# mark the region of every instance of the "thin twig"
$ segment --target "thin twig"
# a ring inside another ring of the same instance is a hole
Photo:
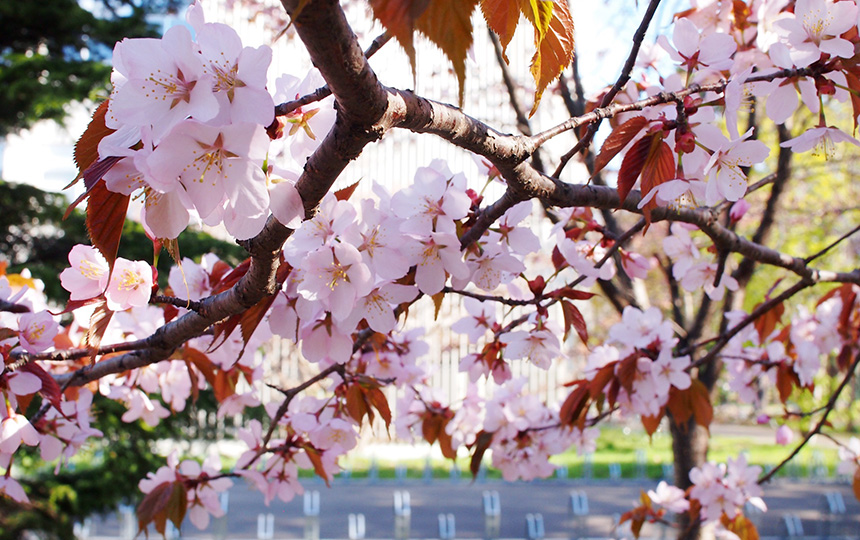
[[[164,295],[156,295],[151,298],[150,303],[153,304],[166,304],[181,308],[187,309],[199,313],[202,308],[201,302]]]
[[[839,237],[839,238],[818,252],[805,258],[804,261],[808,264],[822,256],[835,247],[843,241],[860,231],[860,224],[857,227]]]
[[[799,444],[791,453],[791,454],[770,471],[759,478],[757,482],[760,485],[768,481],[786,464],[798,454],[814,435],[818,434],[827,422],[827,417],[833,409],[839,396],[854,374],[860,361],[860,353],[858,353],[848,371],[839,386],[831,396],[823,411],[822,415],[818,422],[812,430],[808,432],[804,439]]]
[[[0,300],[0,312],[6,312],[19,314],[22,313],[27,313],[31,311],[27,306],[22,305],[7,301],[8,300]]]
[[[635,64],[642,43],[659,4],[661,0],[651,0],[644,16],[633,38],[633,45],[627,59],[617,80],[603,98],[599,108],[607,107],[623,87],[630,79],[630,75]],[[589,145],[602,120],[599,118],[590,125],[588,131],[577,143],[572,149],[561,158],[558,166],[553,177],[559,178],[562,171],[571,158]]]
[[[441,292],[455,294],[483,301],[488,301],[495,302],[511,306],[528,306],[538,304],[542,298],[537,298],[529,300],[519,300],[490,295],[485,295],[462,290],[455,289],[451,287],[445,286]]]
[[[275,117],[286,116],[305,105],[320,101],[331,95],[331,91],[326,84],[311,93],[291,101],[279,104],[275,108]],[[384,32],[376,37],[371,44],[365,51],[365,57],[369,59],[384,45],[389,41],[391,36],[388,32]]]

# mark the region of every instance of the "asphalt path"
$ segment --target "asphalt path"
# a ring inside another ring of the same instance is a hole
[[[527,515],[541,514],[546,538],[612,537],[615,519],[635,505],[641,490],[653,489],[657,482],[629,480],[554,480],[512,483],[496,481],[472,482],[465,480],[435,480],[429,483],[419,480],[381,480],[374,482],[363,480],[336,480],[330,489],[319,481],[305,481],[305,490],[319,492],[319,516],[308,518],[304,515],[304,497],[298,496],[288,504],[277,500],[266,506],[261,495],[239,482],[229,491],[227,516],[211,522],[207,529],[199,531],[187,519],[182,528],[182,538],[206,538],[257,539],[259,516],[271,514],[274,538],[305,538],[305,527],[318,528],[318,538],[327,539],[349,538],[350,514],[364,516],[364,534],[367,539],[395,538],[394,492],[407,490],[411,497],[408,538],[440,538],[439,514],[453,515],[456,538],[486,538],[483,491],[498,491],[501,512],[497,531],[491,535],[497,538],[527,538]],[[860,504],[854,497],[850,486],[844,484],[796,482],[781,480],[765,487],[765,499],[770,511],[753,517],[763,537],[787,537],[785,516],[794,515],[800,522],[805,536],[831,535],[860,540]],[[116,514],[94,519],[89,532],[91,538],[121,538],[121,525]],[[845,513],[829,520],[825,514],[827,492],[840,492],[845,504]],[[588,501],[588,516],[578,516],[572,511],[571,492],[584,492]],[[647,523],[642,535],[660,538],[664,532]]]

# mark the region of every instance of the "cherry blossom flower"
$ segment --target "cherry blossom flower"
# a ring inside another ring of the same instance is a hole
[[[689,502],[686,498],[684,491],[674,486],[669,485],[665,481],[661,481],[658,485],[656,490],[649,490],[647,494],[654,503],[661,506],[671,512],[680,514],[689,511]]]
[[[851,437],[847,445],[839,447],[838,454],[840,461],[837,467],[837,473],[844,475],[849,475],[853,476],[860,465],[860,440],[856,437]]]
[[[668,396],[671,385],[683,391],[691,386],[691,376],[685,371],[690,364],[690,356],[673,357],[671,349],[667,347],[661,350],[657,360],[653,361],[650,367],[653,381],[658,396]]]
[[[461,174],[453,175],[443,160],[435,160],[427,167],[422,167],[417,170],[413,184],[393,195],[391,201],[391,209],[397,216],[407,221],[401,226],[401,231],[418,235],[425,235],[428,230],[454,234],[455,228],[454,221],[464,218],[467,214],[471,205],[471,201],[465,191],[465,177]]]
[[[304,278],[298,288],[298,292],[308,300],[321,302],[337,321],[344,321],[354,308],[356,300],[368,294],[372,288],[371,272],[363,262],[361,255],[355,247],[346,243],[337,243],[329,247],[320,249],[309,254],[304,261]]]
[[[737,46],[733,38],[728,34],[720,33],[702,34],[694,23],[687,18],[679,18],[675,23],[673,29],[673,47],[665,36],[658,37],[658,43],[668,52],[672,59],[691,72],[704,67],[719,71],[727,69],[732,65],[731,56],[735,51]]]
[[[63,287],[70,292],[70,300],[82,300],[96,297],[103,293],[108,283],[109,269],[107,262],[98,250],[91,246],[78,244],[73,247],[69,254],[69,262],[71,266],[60,273],[60,280]]]
[[[272,49],[266,45],[256,48],[242,46],[241,39],[234,29],[226,25],[217,23],[207,23],[198,29],[197,38],[204,71],[213,79],[213,90],[221,108],[219,118],[224,123],[250,122],[263,127],[268,126],[274,118],[274,102],[270,94],[265,90],[268,68],[272,59]]]
[[[214,80],[204,72],[203,64],[195,53],[190,33],[184,26],[173,26],[165,33],[162,39],[127,39],[117,44],[114,50],[114,67],[120,77],[114,78],[115,87],[109,102],[106,123],[108,127],[117,128],[124,124],[139,126],[153,125],[153,135],[157,141],[176,124],[189,117],[202,121],[212,120],[218,113],[218,103],[213,93]]]
[[[215,127],[191,120],[186,120],[174,128],[147,159],[151,175],[146,180],[151,186],[163,193],[184,189],[195,208],[204,219],[221,207],[226,197],[227,205],[223,217],[228,232],[238,239],[250,238],[261,230],[268,215],[269,199],[265,175],[261,168],[268,146],[268,139],[262,126],[246,123]]]
[[[496,323],[495,308],[492,302],[483,302],[474,298],[466,297],[463,301],[463,305],[469,316],[460,319],[451,326],[452,331],[466,335],[471,343],[476,343],[486,335],[487,331],[491,330]]]
[[[26,417],[11,410],[3,410],[7,407],[0,407],[0,411],[5,412],[5,417],[0,420],[0,453],[5,454],[14,454],[22,443],[31,446],[36,446],[40,443],[40,438],[39,434]]]
[[[799,136],[784,142],[779,146],[788,148],[797,153],[813,150],[813,156],[823,155],[827,159],[833,158],[836,153],[836,144],[843,142],[849,142],[856,146],[860,146],[860,141],[835,127],[815,127],[807,130]]]
[[[810,0],[797,0],[793,14],[786,13],[773,24],[777,33],[790,47],[792,61],[799,67],[806,67],[818,60],[824,54],[846,58],[854,56],[854,45],[839,36],[857,24],[857,6],[851,1]]]
[[[549,321],[538,323],[531,331],[515,331],[502,334],[499,339],[505,344],[505,357],[512,359],[527,359],[541,369],[549,369],[552,361],[561,355],[560,344],[557,336],[560,332],[556,329],[547,328]]]
[[[27,504],[30,502],[27,496],[19,482],[9,476],[4,475],[0,475],[0,494],[4,494],[17,502]]]
[[[417,264],[415,279],[416,284],[423,293],[430,295],[440,292],[443,288],[447,279],[447,273],[458,279],[467,279],[470,275],[469,268],[461,258],[460,243],[456,235],[444,232],[432,232],[430,236],[406,247],[403,253]]]
[[[147,305],[150,299],[153,282],[153,269],[144,261],[132,261],[122,258],[117,258],[105,293],[107,301],[107,307],[113,311],[122,311],[134,307],[142,307]]]
[[[368,326],[377,332],[384,334],[391,332],[396,325],[396,321],[393,307],[414,300],[420,292],[415,286],[411,286],[389,283],[378,286],[356,302],[351,313],[344,322],[345,327],[354,327],[363,319],[367,322]]]
[[[310,155],[321,143],[334,124],[336,117],[333,98],[329,97],[318,102],[302,106],[289,113],[285,118],[289,126],[287,138],[291,155],[298,164],[303,164]],[[275,82],[275,100],[282,102],[291,101],[311,93],[321,87],[325,85],[325,81],[315,68],[303,79],[287,74],[280,76]]]
[[[718,128],[704,130],[698,138],[713,151],[712,155],[705,168],[705,174],[709,174],[706,196],[707,205],[714,205],[722,198],[732,201],[737,201],[746,193],[747,185],[746,175],[740,168],[751,166],[761,162],[768,157],[770,151],[765,144],[757,140],[746,140],[753,135],[751,129],[740,137],[730,140],[721,134]]]
[[[53,340],[59,331],[59,325],[51,314],[45,310],[37,313],[27,313],[20,315],[18,323],[18,332],[20,344],[28,353],[36,353],[44,351],[53,346]]]

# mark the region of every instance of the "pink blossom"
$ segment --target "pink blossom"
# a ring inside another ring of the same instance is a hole
[[[182,26],[174,26],[167,31],[162,39],[125,39],[114,48],[114,67],[118,76],[114,78],[114,90],[110,99],[106,123],[110,127],[116,128],[124,124],[139,126],[152,125],[155,139],[159,140],[175,125],[190,116],[204,122],[212,119],[218,114],[218,104],[212,92],[214,80],[204,72],[202,63],[195,53],[189,30]]]
[[[467,297],[463,300],[463,305],[469,316],[460,319],[451,326],[452,331],[466,335],[471,343],[476,343],[485,336],[488,330],[492,330],[493,326],[496,322],[495,307],[492,302],[483,302],[473,298]]]
[[[783,424],[777,429],[775,437],[776,444],[783,446],[790,444],[794,438],[794,434],[792,430],[788,426]]]
[[[401,227],[402,232],[424,235],[428,231],[455,233],[454,221],[464,218],[468,213],[471,202],[465,191],[465,178],[462,174],[454,175],[449,171],[447,165],[442,160],[435,160],[427,167],[420,167],[416,173],[413,184],[393,195],[391,202],[391,209],[397,216],[407,221]]]
[[[0,475],[0,494],[4,494],[13,500],[23,504],[27,504],[30,502],[20,483],[13,478],[4,475]]]
[[[621,260],[623,270],[629,277],[637,279],[645,279],[650,271],[655,265],[653,258],[646,257],[635,252],[620,250]]]
[[[430,295],[440,292],[443,288],[449,274],[456,278],[465,279],[469,277],[470,273],[469,268],[462,259],[459,239],[454,234],[443,232],[432,232],[429,237],[421,239],[417,242],[408,246],[404,251],[405,255],[413,260],[417,266],[415,280],[416,284],[423,293]]]
[[[298,292],[308,300],[321,302],[337,321],[345,320],[354,308],[356,300],[368,294],[372,286],[370,271],[363,262],[361,255],[355,247],[346,243],[336,243],[331,246],[322,248],[309,254],[303,264],[304,278],[299,285]]]
[[[668,485],[665,481],[661,481],[658,485],[656,491],[652,490],[648,490],[648,496],[654,503],[663,507],[671,512],[680,514],[689,511],[689,504],[684,491],[674,486]]]
[[[147,159],[151,174],[147,179],[148,183],[160,192],[166,193],[184,189],[195,209],[205,219],[227,202],[223,217],[227,230],[238,239],[250,238],[261,230],[268,215],[269,199],[265,175],[261,168],[268,146],[268,139],[262,126],[246,123],[215,127],[191,120],[186,120],[174,128]]]
[[[334,124],[336,117],[336,113],[334,109],[334,99],[330,97],[315,103],[305,105],[294,110],[285,118],[289,125],[287,140],[292,157],[299,164],[303,164],[310,155],[321,143]],[[275,82],[275,99],[280,102],[291,101],[308,94],[325,85],[325,81],[315,68],[303,79],[287,74],[281,75]]]
[[[860,463],[860,440],[856,437],[851,437],[847,445],[840,446],[838,450],[838,454],[840,461],[837,467],[837,473],[845,475],[854,475]]]
[[[548,369],[554,360],[561,355],[560,344],[556,332],[545,327],[545,322],[536,326],[530,331],[515,331],[502,334],[499,339],[505,344],[504,356],[510,359],[527,359],[541,369]]]
[[[734,203],[731,207],[729,212],[730,218],[734,223],[738,222],[746,213],[751,207],[750,203],[744,199],[741,199]]]
[[[109,268],[107,262],[98,250],[91,246],[78,244],[73,247],[69,254],[69,262],[71,267],[61,271],[60,278],[62,286],[69,291],[71,300],[82,300],[97,297],[104,291],[108,281]]]
[[[714,205],[722,198],[732,201],[737,201],[746,193],[747,185],[747,178],[741,167],[748,167],[761,162],[768,156],[770,151],[765,144],[757,140],[746,140],[753,134],[751,129],[741,137],[730,140],[713,131],[709,139],[702,142],[711,148],[713,152],[704,172],[709,175],[706,197],[707,205]]]
[[[673,32],[673,47],[663,35],[657,41],[670,55],[674,61],[678,62],[690,72],[704,67],[719,71],[727,69],[732,65],[731,56],[735,51],[737,46],[733,38],[728,34],[718,33],[705,34],[701,33],[694,23],[687,18],[681,18],[675,21]]]
[[[36,353],[44,351],[53,346],[53,340],[59,331],[59,325],[51,314],[46,311],[41,311],[37,313],[26,313],[21,315],[18,320],[18,332],[20,344],[28,353]]]
[[[324,450],[333,453],[337,455],[341,455],[354,448],[357,443],[355,426],[347,421],[336,418],[332,418],[321,425],[316,429],[309,433],[309,437],[312,444],[318,449]]]
[[[818,60],[824,54],[846,58],[854,56],[854,45],[839,36],[857,24],[857,6],[851,1],[810,0],[796,0],[794,14],[786,14],[774,23],[777,33],[791,48],[791,60],[799,67],[806,67]]]
[[[686,371],[690,364],[690,357],[685,355],[677,358],[673,356],[671,348],[666,347],[661,350],[657,360],[653,361],[650,367],[656,391],[658,396],[668,396],[670,387],[675,387],[680,390],[684,390],[690,387],[691,383],[690,375]]]
[[[250,122],[263,127],[268,126],[274,118],[274,103],[270,94],[265,90],[268,68],[272,59],[272,49],[266,45],[257,48],[243,47],[239,35],[227,25],[215,23],[206,23],[198,31],[199,54],[203,62],[203,69],[214,81],[213,90],[221,108],[219,119],[224,123]]]
[[[807,130],[799,136],[784,142],[779,145],[782,147],[786,147],[795,152],[805,152],[812,149],[815,156],[822,155],[827,159],[833,158],[836,153],[836,144],[843,142],[849,142],[856,146],[860,146],[860,141],[835,127],[815,127]]]
[[[14,454],[22,443],[27,445],[34,446],[38,445],[40,440],[39,434],[26,417],[13,411],[6,411],[7,416],[0,421],[0,453],[7,454]]]
[[[153,270],[145,261],[132,261],[122,258],[117,258],[105,293],[107,301],[107,307],[113,311],[122,311],[134,307],[146,306],[150,299],[153,282]]]
[[[375,288],[362,298],[358,299],[352,310],[351,315],[343,322],[346,327],[355,327],[363,318],[373,330],[380,333],[386,334],[392,331],[396,324],[393,307],[415,299],[419,293],[418,289],[414,286],[409,286],[392,283],[388,283]]]

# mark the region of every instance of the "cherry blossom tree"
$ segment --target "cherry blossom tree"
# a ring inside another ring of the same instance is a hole
[[[140,483],[139,523],[164,533],[167,521],[204,526],[221,512],[216,494],[243,480],[272,501],[302,493],[297,471],[310,468],[328,482],[375,418],[399,438],[437,444],[446,458],[468,455],[475,475],[486,458],[507,480],[546,477],[555,470],[548,458],[563,451],[593,452],[602,421],[633,418],[651,435],[664,423],[673,434],[675,484],[660,483],[623,517],[637,535],[646,521],[674,523],[681,538],[695,538],[704,524],[731,538],[758,538],[744,505],[766,507],[761,487],[816,434],[830,437],[828,418],[860,364],[860,272],[853,257],[831,258],[860,227],[835,232],[823,250],[796,255],[769,241],[796,153],[820,151],[830,158],[854,144],[860,103],[858,8],[853,0],[692,1],[647,55],[642,49],[660,0],[649,1],[616,82],[588,98],[579,77],[573,38],[575,14],[564,0],[368,0],[369,12],[386,30],[364,51],[336,0],[282,0],[283,7],[263,14],[290,24],[319,73],[283,75],[267,89],[272,50],[245,46],[231,27],[207,21],[199,3],[188,8],[188,27],[171,28],[161,39],[126,39],[114,47],[113,93],[97,110],[74,152],[85,194],[90,246],[75,246],[60,280],[71,296],[65,309],[52,309],[26,273],[0,277],[4,407],[0,407],[0,495],[26,504],[27,494],[13,471],[21,447],[39,447],[42,459],[63,464],[100,432],[91,427],[90,405],[95,392],[126,405],[122,420],[153,425],[185,408],[204,387],[214,390],[221,417],[263,404],[267,417],[238,429],[245,451],[230,471],[211,456],[202,462],[174,456]],[[466,56],[473,41],[474,12],[480,12],[489,27],[521,133],[508,135],[450,105],[387,85],[366,60],[393,37],[414,62],[416,31],[435,43],[449,58],[463,99]],[[417,168],[408,187],[393,193],[378,185],[363,199],[354,187],[332,189],[352,160],[396,129],[439,139],[477,155],[488,178],[471,178],[438,159]],[[782,463],[765,474],[741,455],[724,463],[708,462],[707,439],[719,387],[756,409],[768,393],[784,405],[773,436],[791,449]],[[444,323],[471,343],[459,366],[474,384],[453,402],[430,384],[426,329],[409,323],[409,310],[439,308],[447,300],[463,308]],[[524,111],[507,66],[507,49],[520,23],[534,31],[532,114],[546,102],[545,91],[559,92],[567,109],[563,120],[538,132]],[[317,370],[303,382],[266,399],[263,358],[253,352],[274,338],[289,340]],[[177,262],[162,290],[150,263],[117,257],[131,197],[146,201],[140,217],[158,251],[165,248]],[[247,260],[234,268],[210,255],[197,262],[180,258],[181,234],[192,221],[223,226],[248,252]],[[561,361],[579,366],[556,404],[529,393],[511,366],[526,363],[542,371]],[[832,440],[860,498],[860,443]],[[810,410],[799,409],[793,396],[816,389],[816,377],[828,370],[839,382]],[[811,427],[797,444],[784,421],[806,417]],[[485,202],[481,187],[493,177],[505,185],[501,197]],[[770,281],[761,298],[746,298],[754,274]],[[599,325],[587,319],[604,299],[614,312]],[[567,153],[556,157],[545,151],[548,142],[566,141]],[[287,153],[303,165],[299,172],[287,166]]]

